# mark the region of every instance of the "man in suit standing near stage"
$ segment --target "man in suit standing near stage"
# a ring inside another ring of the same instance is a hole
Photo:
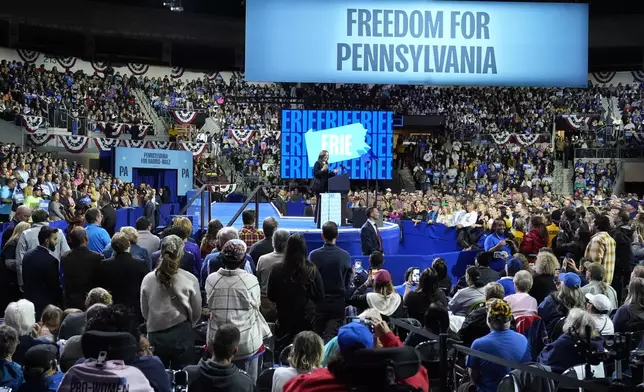
[[[280,189],[274,201],[274,205],[283,216],[286,216],[287,210],[286,199],[286,192],[284,189]]]
[[[366,210],[367,216],[367,220],[363,225],[360,232],[361,243],[363,255],[370,255],[375,251],[379,251],[384,253],[382,247],[382,238],[379,230],[376,225],[376,221],[379,216],[379,210],[375,207],[371,207]]]
[[[99,204],[100,211],[103,217],[102,222],[102,226],[107,232],[110,237],[114,235],[115,231],[116,221],[116,211],[112,204],[110,195],[106,193],[107,194],[102,195]]]
[[[325,244],[320,248],[313,250],[309,255],[309,260],[318,268],[324,284],[325,298],[316,304],[316,331],[327,342],[335,336],[344,319],[345,303],[345,294],[351,279],[352,273],[351,259],[349,253],[337,246],[336,241],[338,237],[338,227],[336,223],[329,221],[322,226],[322,236]]]

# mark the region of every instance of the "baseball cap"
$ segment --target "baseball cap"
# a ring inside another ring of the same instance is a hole
[[[241,261],[245,256],[247,248],[245,242],[239,239],[232,239],[225,243],[221,251],[222,256],[229,260],[236,260]]]
[[[378,284],[382,284],[391,283],[392,279],[390,273],[386,270],[380,270],[373,276],[374,283]]]
[[[340,349],[340,352],[345,353],[355,350],[362,349],[369,349],[373,348],[374,338],[369,328],[361,323],[348,323],[340,328],[338,332],[337,339],[338,345]]]
[[[599,312],[604,313],[609,313],[612,309],[612,305],[608,297],[602,294],[598,294],[586,293],[585,297]]]
[[[512,257],[507,260],[506,265],[509,273],[515,273],[521,270],[523,266],[522,262],[518,258]]]
[[[58,348],[55,344],[39,344],[28,349],[25,354],[22,363],[25,368],[34,370],[38,369],[42,369],[42,373],[48,370],[52,367],[52,361],[57,360]]]
[[[579,288],[581,285],[581,281],[580,276],[575,273],[572,272],[568,273],[560,273],[558,277],[559,281],[560,281],[567,287],[572,289]]]

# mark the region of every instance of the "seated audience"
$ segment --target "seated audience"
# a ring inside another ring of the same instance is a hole
[[[394,286],[395,291],[404,299],[406,291],[411,292],[416,290],[417,286],[417,282],[415,282],[413,278],[413,274],[414,270],[418,270],[421,268],[414,267],[410,267],[405,271],[404,276],[404,281],[402,284]],[[409,287],[411,288],[408,291],[407,288]]]
[[[20,385],[24,382],[23,372],[21,366],[17,363],[13,361],[13,355],[19,343],[19,337],[17,331],[13,328],[7,325],[0,325],[0,388],[7,388],[10,390],[17,390]]]
[[[456,292],[449,302],[449,309],[452,314],[456,316],[466,316],[471,310],[473,306],[483,303],[485,299],[484,291],[483,287],[487,284],[483,282],[479,268],[475,266],[470,266],[466,271],[465,277],[468,286]]]
[[[484,288],[485,296],[485,303],[484,305],[473,310],[466,316],[458,332],[459,339],[467,346],[471,345],[473,341],[488,334],[489,332],[489,328],[487,324],[487,317],[489,306],[496,300],[503,299],[504,295],[503,286],[496,282],[492,282],[487,284]],[[512,318],[512,324],[514,324],[514,318]]]
[[[538,358],[538,362],[549,367],[554,373],[562,373],[571,367],[585,363],[585,356],[582,350],[603,351],[604,342],[597,331],[592,316],[583,309],[575,308],[570,310],[563,326],[563,334],[553,342],[547,345],[540,354]],[[592,326],[591,331],[591,347],[585,348],[585,342],[587,341],[586,326]]]
[[[631,279],[628,288],[628,294],[623,305],[618,308],[612,319],[614,326],[615,332],[621,333],[624,332],[634,332],[644,329],[644,278],[636,277]]]
[[[162,361],[166,368],[178,370],[183,368],[191,363],[194,355],[194,345],[193,326],[200,320],[202,300],[198,281],[194,275],[179,268],[184,249],[184,241],[177,236],[171,235],[164,238],[161,244],[161,258],[157,268],[146,275],[141,284],[141,311],[146,324],[148,336],[151,345],[155,347],[155,353]]]
[[[571,309],[576,308],[585,308],[585,300],[583,292],[580,289],[581,281],[579,277],[576,273],[571,272],[569,273],[560,273],[557,278],[557,291],[546,297],[539,305],[538,310],[538,314],[542,319],[546,325],[549,332],[554,331],[555,324],[562,318],[566,316]]]
[[[23,372],[25,382],[18,388],[18,392],[56,392],[64,376],[62,372],[58,370],[58,363],[57,359],[58,353],[57,345],[44,344],[32,347],[25,353],[23,361]]]
[[[481,287],[491,282],[496,282],[500,277],[500,273],[490,268],[490,265],[493,260],[493,252],[481,252],[476,255],[474,268],[479,272],[479,279]],[[461,277],[457,285],[452,287],[452,298],[457,291],[463,288],[469,287],[469,283],[467,283],[467,273],[465,276]]]
[[[439,286],[443,291],[446,295],[450,292],[452,284],[451,278],[448,273],[448,269],[445,260],[441,258],[435,258],[432,263],[432,267],[438,274],[439,282]]]
[[[418,286],[416,290],[412,291],[410,285],[406,292],[407,293],[404,297],[404,305],[407,310],[408,316],[417,320],[422,323],[427,309],[434,303],[441,305],[443,308],[447,308],[448,304],[447,298],[439,286],[439,279],[437,271],[431,267],[424,270],[420,275],[418,282]]]
[[[513,282],[515,289],[515,293],[505,297],[504,300],[508,303],[515,318],[522,316],[535,315],[538,313],[538,305],[536,299],[529,294],[528,295],[533,283],[533,278],[530,272],[523,270],[518,272],[514,275]]]
[[[611,305],[611,309],[617,309],[619,305],[616,291],[612,286],[605,283],[604,280],[605,268],[600,264],[594,262],[589,264],[586,270],[586,277],[589,283],[581,288],[582,292],[585,294],[604,294],[610,301]]]
[[[188,390],[195,392],[231,392],[235,391],[246,392],[252,392],[256,391],[255,383],[248,374],[235,366],[233,362],[238,350],[241,338],[241,334],[238,328],[231,324],[225,324],[220,326],[210,339],[207,346],[212,358],[206,360],[201,359],[197,365],[187,366],[184,370],[186,371],[188,380]]]
[[[63,319],[60,328],[59,339],[67,340],[74,336],[80,335],[84,332],[87,321],[87,313],[82,311],[69,314]],[[86,297],[82,308],[87,310],[94,305],[97,304],[111,305],[113,301],[112,296],[107,290],[99,287],[90,290]]]
[[[434,302],[428,308],[424,316],[423,327],[426,331],[436,335],[439,335],[446,332],[456,339],[458,338],[450,329],[449,314],[447,308],[438,303]],[[415,347],[421,343],[429,340],[429,339],[421,335],[411,332],[405,340],[405,345]]]
[[[472,349],[496,356],[512,362],[526,363],[531,361],[530,348],[526,337],[510,329],[512,315],[509,305],[502,300],[496,299],[487,308],[487,323],[489,327],[490,333],[472,342]],[[503,377],[510,372],[510,368],[489,362],[473,356],[467,356],[466,364],[470,376],[478,391],[487,392],[496,392],[498,385]]]
[[[369,308],[373,308],[379,311],[382,316],[386,319],[389,317],[400,318],[405,317],[405,311],[402,298],[394,289],[391,276],[388,271],[382,269],[377,272],[354,292],[348,303],[349,304],[356,307],[359,313]],[[368,288],[373,290],[367,293]]]
[[[74,325],[67,328],[70,334],[75,333],[67,339],[66,337],[60,356],[60,367],[63,372],[67,372],[71,367],[84,358],[81,341],[82,335],[85,331],[88,319],[90,319],[95,316],[99,310],[108,306],[110,304],[96,303],[88,307],[86,312],[72,314],[65,318],[65,320],[71,319]],[[63,328],[61,326],[61,336],[63,332]]]
[[[610,311],[613,309],[610,300],[604,294],[593,294],[587,293],[585,296],[587,303],[586,310],[590,313],[599,334],[603,336],[608,335],[612,336],[615,332],[613,323],[609,316]]]
[[[64,313],[61,309],[53,305],[47,305],[43,311],[41,316],[39,336],[41,339],[46,340],[52,342],[56,341]]]
[[[324,350],[324,344],[320,336],[312,331],[304,331],[297,334],[292,342],[293,346],[288,357],[289,367],[280,367],[276,369],[273,375],[272,386],[272,392],[282,392],[285,384],[291,379],[301,374],[309,374],[315,369],[320,367]]]
[[[260,312],[261,292],[258,279],[241,268],[244,262],[246,253],[246,245],[242,240],[234,239],[224,245],[221,252],[223,259],[224,267],[209,276],[206,282],[206,294],[209,308],[211,312],[208,328],[208,336],[212,337],[221,325],[232,324],[239,328],[241,335],[241,343],[234,357],[235,365],[248,373],[252,381],[255,382],[262,366],[262,358],[264,351],[263,339],[271,335],[270,329]]]
[[[503,286],[506,296],[508,296],[516,293],[513,279],[517,272],[521,271],[523,267],[522,262],[518,259],[513,257],[509,258],[505,264],[505,268],[506,276],[499,278],[498,282]]]

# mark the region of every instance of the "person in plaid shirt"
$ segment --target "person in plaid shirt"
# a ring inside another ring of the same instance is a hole
[[[243,240],[246,244],[248,249],[254,244],[264,239],[265,237],[263,232],[255,228],[256,215],[254,210],[245,210],[242,215],[243,228],[239,232],[239,239]]]
[[[587,246],[585,253],[585,257],[589,258],[593,261],[603,265],[605,270],[604,281],[608,284],[612,283],[615,265],[616,243],[614,239],[610,236],[608,232],[610,229],[610,221],[608,217],[604,215],[596,215],[593,225],[595,233]]]

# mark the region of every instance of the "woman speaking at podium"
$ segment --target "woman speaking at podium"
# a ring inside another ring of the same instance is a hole
[[[314,165],[313,170],[313,175],[314,177],[312,185],[312,190],[316,197],[315,216],[314,220],[317,224],[320,219],[321,213],[321,209],[319,208],[321,200],[321,193],[326,193],[328,190],[328,178],[335,176],[338,172],[338,168],[330,172],[328,166],[329,154],[327,150],[322,150],[319,154],[318,159]]]

